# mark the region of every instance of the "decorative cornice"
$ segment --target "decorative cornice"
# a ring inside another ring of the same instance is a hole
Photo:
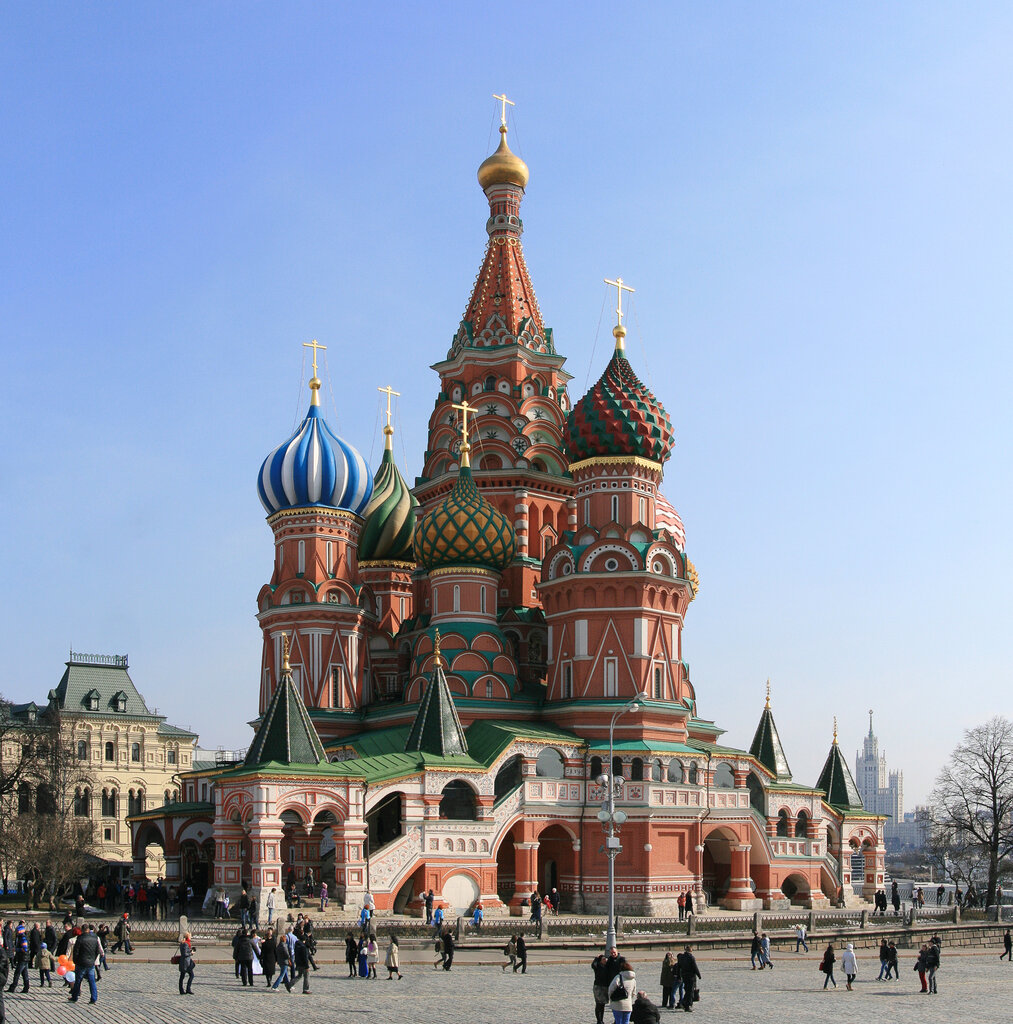
[[[357,563],[360,569],[364,568],[368,569],[373,568],[387,568],[395,570],[413,572],[416,570],[417,566],[415,562],[404,561],[372,560],[361,560]]]
[[[301,506],[294,508],[280,510],[266,518],[269,526],[282,519],[292,517],[318,515],[332,518],[345,519],[353,523],[362,523],[362,516],[346,510],[325,506]]]
[[[661,463],[638,456],[628,455],[616,455],[612,456],[600,456],[569,463],[569,470],[571,474],[591,466],[626,465],[633,465],[661,475],[663,467]]]
[[[431,570],[428,574],[430,578],[437,576],[454,574],[461,575],[476,575],[488,577],[494,579],[502,574],[497,571],[480,567],[461,567],[447,566]]]

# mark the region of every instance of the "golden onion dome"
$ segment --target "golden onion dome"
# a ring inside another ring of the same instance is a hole
[[[478,170],[478,180],[483,190],[498,184],[511,184],[525,189],[529,179],[529,173],[527,165],[511,151],[507,143],[507,128],[505,124],[500,126],[501,140],[496,152],[483,161]]]

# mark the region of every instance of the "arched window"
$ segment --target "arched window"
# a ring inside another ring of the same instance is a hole
[[[778,815],[776,830],[777,837],[786,837],[790,836],[790,831],[788,815],[786,810],[782,809]]]
[[[74,798],[74,815],[78,817],[86,817],[90,816],[90,791],[86,788],[76,788]]]
[[[596,780],[603,772],[603,766],[602,757],[595,755],[590,759],[589,766],[589,774],[592,781]]]
[[[26,783],[22,782],[18,788],[18,814],[30,813],[32,810],[32,796],[30,786]]]
[[[498,770],[494,784],[494,798],[497,800],[511,792],[523,782],[522,768],[522,759],[521,755],[514,755]]]
[[[620,779],[625,777],[622,759],[618,756],[614,756],[612,762],[612,774],[614,779]]]
[[[642,759],[638,757],[632,758],[631,767],[631,781],[643,781],[644,777],[644,764]]]
[[[487,588],[483,586],[480,589],[480,611],[483,615],[487,613]]]
[[[656,759],[651,763],[651,781],[656,782],[661,782],[663,779],[663,769],[661,761]]]
[[[36,792],[36,812],[39,814],[55,814],[56,810],[56,802],[54,790],[49,786],[44,784],[39,786]]]
[[[676,759],[673,759],[668,763],[667,776],[669,782],[679,784],[684,781],[684,773],[682,763]]]
[[[496,380],[495,376],[491,375],[487,376],[484,382],[484,391],[494,391],[496,387]]]
[[[115,748],[113,742],[106,742],[105,745],[104,757],[106,762],[115,762]]]
[[[453,611],[458,612],[461,610],[461,593],[460,586],[455,585],[453,589]]]
[[[734,788],[734,773],[730,765],[723,763],[718,766],[714,776],[714,783],[715,788],[726,789]]]
[[[536,762],[536,776],[551,778],[562,778],[564,774],[564,760],[559,751],[551,747],[546,747],[540,753]]]
[[[439,812],[441,818],[456,820],[476,820],[476,800],[474,792],[465,782],[458,780],[451,782],[443,789]]]
[[[135,742],[131,744],[131,762],[141,762],[141,748],[140,743]]]
[[[79,740],[77,744],[77,760],[88,760],[88,745],[86,740]]]
[[[795,824],[795,837],[800,838],[807,838],[808,832],[809,816],[805,810],[801,810],[798,814]]]
[[[692,761],[690,764],[688,774],[688,783],[696,786],[699,782],[698,767],[696,762]]]

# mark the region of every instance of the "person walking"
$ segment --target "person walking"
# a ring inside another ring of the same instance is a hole
[[[22,993],[26,993],[30,990],[29,969],[30,961],[29,944],[24,922],[20,921],[14,933],[14,944],[13,969],[10,983],[7,988],[8,993],[13,993],[17,987],[18,981],[22,980]]]
[[[808,954],[809,950],[807,940],[807,927],[803,921],[796,926],[796,955],[799,951],[799,946],[803,947]]]
[[[614,945],[607,953],[599,953],[592,961],[591,965],[593,973],[593,995],[595,1003],[595,1012],[596,1024],[604,1024],[604,1009],[609,1000],[608,995],[608,989],[612,979],[618,972],[619,957],[617,949]],[[514,955],[510,956],[508,947],[508,955],[512,964],[516,964],[516,947],[517,935],[510,937]]]
[[[767,967],[773,970],[773,965],[770,953],[770,939],[764,931],[760,938],[762,963],[760,968]]]
[[[676,972],[677,958],[670,949],[665,955],[661,965],[660,983],[662,992],[662,1000],[661,1007],[674,1009],[676,1000],[675,991],[677,984],[677,976]],[[682,985],[678,984],[680,998]]]
[[[444,948],[443,971],[450,971],[452,967],[455,949],[455,941],[453,933],[448,925],[443,936]]]
[[[682,995],[679,1004],[685,1012],[692,1012],[693,1004],[698,998],[698,982],[701,976],[698,965],[692,951],[691,945],[686,945],[684,952],[677,958],[677,971],[682,987]]]
[[[758,932],[754,930],[751,942],[750,952],[751,964],[751,970],[757,970],[757,960],[759,960],[761,970],[763,965],[762,954],[762,949]]]
[[[851,992],[853,984],[858,972],[857,961],[852,943],[847,943],[846,948],[842,954],[841,958],[842,968],[846,976],[846,987]]]
[[[517,936],[512,934],[503,950],[506,960],[502,966],[503,973],[509,965],[514,970],[517,960]],[[600,1017],[597,1024],[601,1024]]]
[[[310,966],[308,950],[306,944],[303,939],[296,935],[293,956],[293,961],[295,972],[293,981],[297,980],[301,976],[303,981],[302,994],[307,994],[310,992],[309,983],[309,970]]]
[[[834,965],[836,961],[836,957],[833,944],[829,943],[827,946],[820,964],[820,969],[825,975],[825,979],[823,987],[825,991],[828,985],[831,981],[836,989],[837,986],[834,976]]]
[[[446,956],[442,934],[437,934],[434,944],[434,969],[438,969],[442,967],[445,961]]]
[[[179,995],[193,994],[192,987],[195,970],[195,963],[193,955],[192,937],[190,932],[186,932],[180,941],[178,954],[179,990]],[[186,979],[186,985],[184,989],[184,979]]]
[[[76,1002],[79,997],[83,980],[87,979],[90,991],[90,1003],[95,1004],[98,1000],[95,972],[95,966],[98,956],[98,940],[94,930],[94,926],[90,925],[77,939],[74,946],[73,955],[75,970],[75,979],[69,1001]]]
[[[608,990],[609,1004],[613,1014],[614,1024],[629,1024],[633,1005],[637,991],[635,974],[630,964],[623,957],[617,965],[619,971],[611,981]]]
[[[399,964],[399,944],[396,934],[391,934],[385,957],[385,966],[388,971],[388,980],[392,980],[395,973],[400,981],[402,977]]]
[[[883,980],[889,976],[889,947],[887,939],[884,937],[881,941],[879,949],[879,957],[881,965],[880,971],[877,980]]]
[[[528,956],[527,951],[526,942],[523,934],[518,934],[517,939],[517,963],[514,968],[515,973],[519,967],[521,974],[526,974]]]
[[[42,942],[39,952],[36,958],[36,965],[39,971],[39,986],[47,985],[52,989],[52,973],[56,968],[56,961],[46,942]]]
[[[888,945],[889,950],[888,959],[888,967],[886,975],[886,979],[890,979],[892,974],[893,980],[899,980],[898,953],[895,942],[890,941]]]
[[[1004,953],[1000,955],[999,959],[1002,960],[1005,956],[1009,963],[1013,963],[1013,937],[1011,937],[1011,930],[1007,928],[1003,937]]]
[[[288,945],[284,936],[279,936],[275,946],[276,950],[276,959],[280,974],[271,987],[271,991],[276,991],[282,983],[290,993],[293,987],[291,978],[292,974],[292,960]]]
[[[122,948],[129,955],[133,955],[133,945],[130,939],[131,928],[129,911],[124,911],[123,916],[117,921],[114,931],[117,941],[109,952],[114,953],[118,952]]]
[[[237,973],[243,987],[253,986],[252,964],[254,953],[252,944],[246,927],[241,927],[234,940],[234,953],[237,969]]]

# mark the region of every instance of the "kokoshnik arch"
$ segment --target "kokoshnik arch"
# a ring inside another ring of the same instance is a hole
[[[702,716],[681,643],[685,615],[700,589],[680,516],[660,490],[675,440],[671,418],[625,356],[621,278],[614,351],[597,384],[571,405],[564,362],[544,321],[523,256],[520,209],[530,171],[509,148],[505,120],[498,148],[479,168],[478,179],[489,203],[488,240],[478,276],[446,356],[432,366],[440,379],[420,475],[411,489],[393,463],[389,409],[383,456],[373,476],[358,451],[328,428],[319,405],[315,347],[308,413],[296,431],[264,459],[257,485],[274,538],[274,570],[256,598],[263,648],[257,733],[244,763],[182,775],[183,801],[132,816],[136,872],[143,873],[145,844],[162,841],[170,883],[188,871],[184,845],[193,832],[214,836],[213,881],[235,892],[246,883],[255,897],[311,873],[328,881],[333,899],[356,906],[368,888],[380,909],[418,910],[428,889],[462,912],[480,898],[488,912],[519,909],[532,890],[559,889],[565,910],[604,911],[607,867],[599,819],[611,716],[639,692],[647,698],[618,722],[612,772],[624,780],[616,802],[625,814],[616,906],[627,913],[671,914],[681,891],[693,892],[695,906],[819,905],[841,888],[847,900],[883,885],[883,818],[866,813],[835,737],[816,786],[794,783],[767,698],[749,750],[723,744],[721,728]]]

